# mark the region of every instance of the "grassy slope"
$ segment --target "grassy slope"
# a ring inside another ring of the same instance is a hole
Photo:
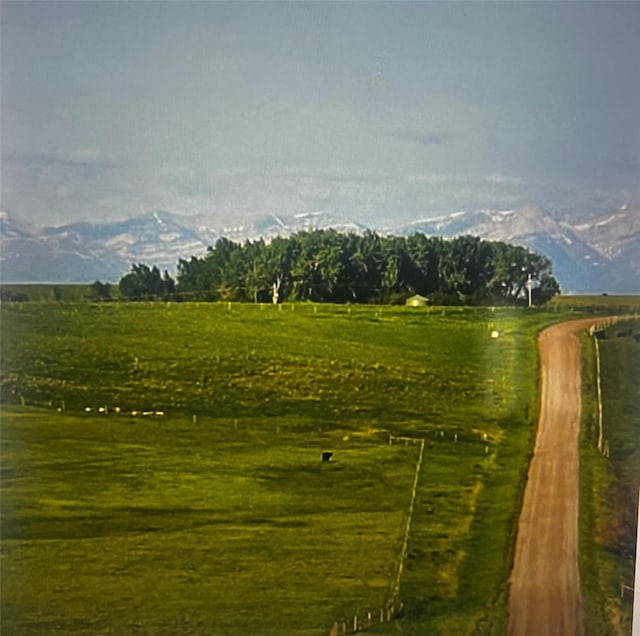
[[[3,468],[9,471],[3,499],[5,529],[3,576],[26,577],[20,604],[5,591],[3,619],[45,634],[55,616],[64,617],[66,633],[88,633],[97,626],[126,629],[133,622],[149,633],[325,633],[333,620],[375,607],[383,601],[393,572],[417,453],[416,449],[384,445],[380,429],[428,439],[401,594],[407,617],[378,630],[402,634],[497,633],[504,631],[506,590],[516,518],[536,412],[535,334],[541,325],[566,316],[507,310],[412,311],[357,307],[267,307],[212,305],[51,305],[28,303],[3,308],[3,400],[64,406],[69,413],[10,413],[3,417]],[[155,422],[115,415],[100,419],[82,413],[84,407],[105,405],[130,410],[163,409],[169,417]],[[329,446],[341,461],[322,467],[318,453]],[[92,601],[99,580],[102,601]],[[492,328],[502,332],[498,340],[488,338]],[[199,414],[199,425],[191,424],[191,413]]]
[[[616,325],[607,331],[607,339],[600,341],[604,437],[608,442],[610,453],[609,459],[600,456],[596,448],[597,438],[597,407],[593,397],[595,381],[595,361],[592,344],[585,336],[583,346],[583,414],[582,453],[581,568],[587,616],[587,634],[631,634],[631,594],[627,591],[621,600],[620,581],[632,586],[638,489],[640,485],[640,419],[637,407],[637,398],[640,393],[640,344],[628,337],[616,338],[617,333],[632,328],[635,334],[640,330],[640,323],[636,322]]]

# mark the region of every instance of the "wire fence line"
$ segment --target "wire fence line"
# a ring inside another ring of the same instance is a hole
[[[367,611],[363,616],[355,615],[348,620],[335,621],[332,626],[329,632],[329,636],[342,636],[348,634],[352,634],[366,630],[376,625],[390,621],[402,614],[402,604],[396,606],[389,606],[380,608],[378,612]]]
[[[601,455],[606,458],[610,457],[609,440],[604,435],[601,371],[600,340],[606,340],[606,330],[621,321],[633,319],[638,320],[637,309],[635,315],[613,317],[599,323],[595,323],[588,329],[594,343],[596,374],[596,392],[598,419],[598,431],[597,448]],[[640,586],[640,567],[636,558],[634,578],[634,584],[629,586],[621,576],[619,581],[620,589],[620,600],[628,594],[632,597],[634,604],[632,627],[633,636],[640,636],[640,611],[635,611],[638,607],[638,600],[636,591]],[[638,495],[638,521],[636,537],[636,555],[640,550],[640,489]],[[628,330],[616,333],[617,337],[633,336],[632,330]],[[638,339],[637,333],[633,338]]]
[[[596,393],[598,417],[598,432],[597,447],[599,452],[603,453],[603,413],[602,400],[601,377],[601,366],[600,361],[599,340],[594,337],[594,342],[596,366]]]
[[[595,353],[596,375],[596,395],[598,419],[598,427],[597,448],[601,455],[605,457],[609,457],[609,444],[608,440],[604,438],[603,415],[602,390],[601,375],[601,362],[599,341],[605,338],[605,331],[617,323],[623,317],[612,317],[600,322],[594,323],[589,329],[589,333],[593,340]]]
[[[400,555],[398,562],[398,567],[395,579],[391,590],[390,601],[390,605],[394,605],[399,602],[399,597],[400,583],[407,554],[409,538],[419,479],[424,455],[425,440],[420,438],[420,450],[415,472],[407,518]]]
[[[417,460],[403,535],[402,543],[397,562],[396,572],[390,587],[389,597],[386,606],[376,612],[368,611],[362,616],[354,615],[352,619],[335,621],[329,632],[329,636],[340,636],[360,632],[381,623],[388,622],[402,615],[403,611],[403,604],[400,600],[400,585],[408,550],[408,545],[419,480],[424,457],[425,439],[402,436],[389,435],[389,444],[398,443],[420,445],[419,455]]]

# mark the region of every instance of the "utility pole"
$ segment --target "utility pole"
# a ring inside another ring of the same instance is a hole
[[[527,287],[528,291],[528,307],[531,308],[532,306],[532,277],[530,272],[528,275]]]

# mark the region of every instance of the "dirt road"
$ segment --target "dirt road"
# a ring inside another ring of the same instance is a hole
[[[580,416],[580,347],[576,332],[587,328],[595,321],[591,319],[559,324],[545,330],[539,337],[538,343],[542,376],[541,408],[534,453],[530,466],[519,523],[514,562],[510,580],[509,636],[583,636],[584,628],[578,561],[578,542],[579,458],[578,439]]]

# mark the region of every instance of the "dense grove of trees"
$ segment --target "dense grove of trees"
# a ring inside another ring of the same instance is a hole
[[[202,256],[179,261],[176,282],[165,272],[164,279],[156,269],[137,264],[120,282],[121,296],[132,298],[165,298],[169,297],[260,302],[304,301],[346,303],[386,303],[401,302],[411,294],[420,294],[439,304],[492,304],[525,302],[528,281],[531,276],[533,302],[540,305],[559,292],[559,285],[552,275],[550,259],[522,247],[465,236],[449,240],[417,234],[406,237],[380,236],[371,231],[362,235],[344,234],[330,229],[297,233],[287,238],[279,237],[268,243],[261,240],[241,244],[222,238]]]
[[[175,282],[170,276],[166,270],[163,277],[156,265],[151,268],[143,264],[137,264],[132,266],[132,271],[124,276],[119,283],[120,294],[125,297],[138,300],[145,299],[169,299],[175,294],[176,290]]]
[[[107,301],[112,300],[111,293],[111,287],[110,283],[103,283],[97,279],[90,287],[90,294],[91,298],[94,302]]]

